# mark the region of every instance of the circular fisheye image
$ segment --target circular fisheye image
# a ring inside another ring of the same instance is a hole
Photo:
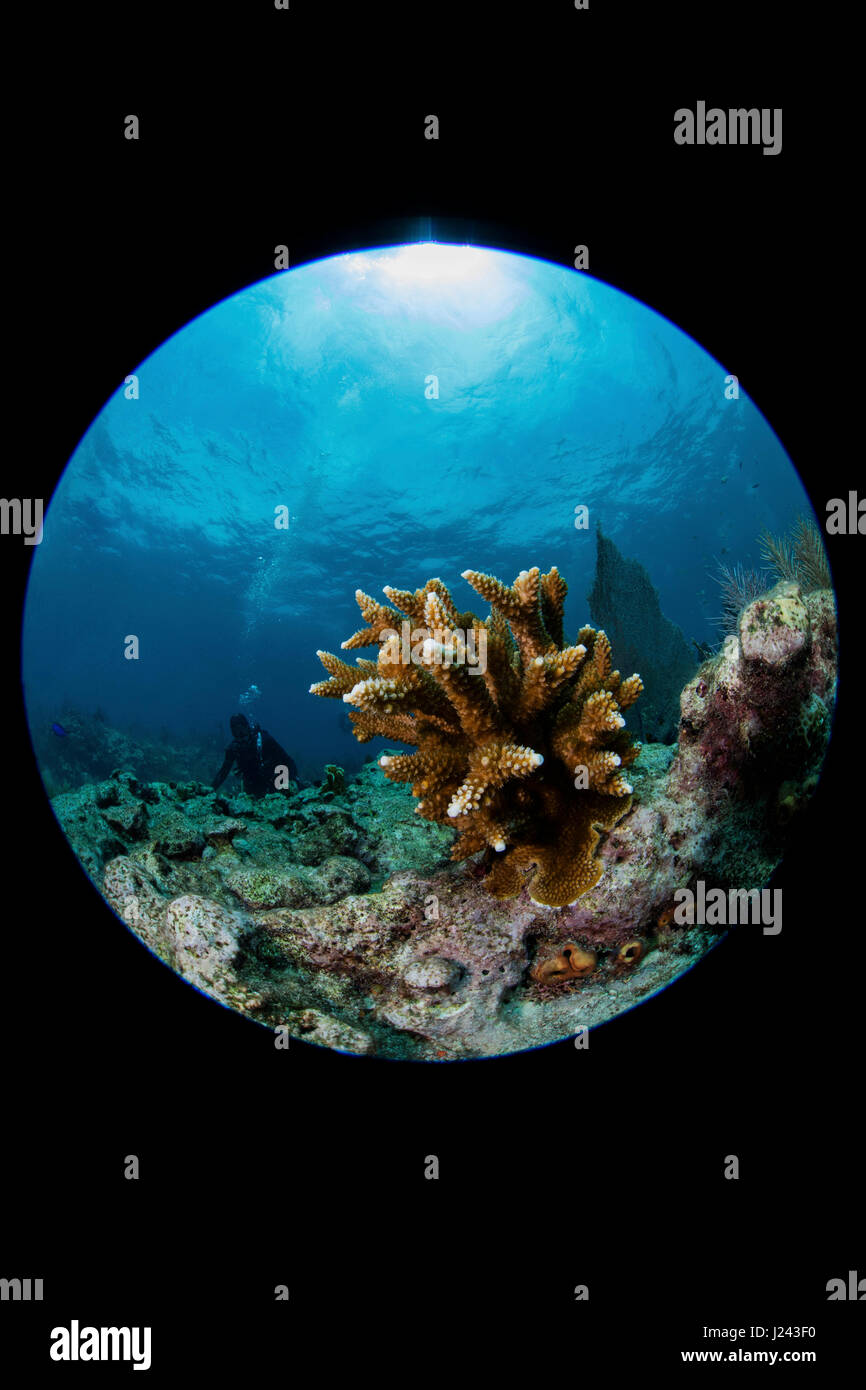
[[[770,879],[818,782],[835,701],[836,613],[829,565],[810,503],[790,458],[735,378],[678,328],[622,292],[570,269],[499,250],[431,243],[362,250],[283,272],[236,294],[185,326],[125,378],[75,449],[48,507],[33,559],[23,625],[23,679],[31,740],[54,815],[95,889],[140,941],[195,988],[263,1025],[344,1053],[429,1062],[494,1057],[578,1036],[667,988],[733,927],[764,934],[781,929],[781,900]]]

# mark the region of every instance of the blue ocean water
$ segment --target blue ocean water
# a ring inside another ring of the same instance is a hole
[[[693,640],[717,639],[718,588],[709,575],[717,558],[758,567],[760,528],[781,532],[811,506],[794,467],[769,425],[748,397],[725,398],[726,368],[653,310],[587,275],[542,261],[484,248],[417,244],[339,256],[273,276],[219,304],[174,335],[137,368],[137,400],[120,384],[75,450],[46,512],[42,545],[35,549],[23,628],[23,677],[28,710],[101,709],[112,724],[192,732],[223,727],[253,681],[263,691],[254,713],[295,758],[304,777],[317,778],[325,761],[355,768],[381,744],[357,745],[342,704],[309,696],[309,685],[325,676],[315,650],[333,650],[363,623],[353,597],[358,587],[381,599],[383,585],[414,589],[435,575],[449,585],[459,607],[488,611],[459,575],[466,567],[489,572],[510,583],[521,568],[557,566],[569,582],[566,634],[588,621],[597,525],[651,574],[665,613]],[[575,507],[589,507],[589,530],[575,529]],[[138,636],[139,660],[124,659],[124,641]],[[289,529],[275,528],[275,508],[289,508]]]

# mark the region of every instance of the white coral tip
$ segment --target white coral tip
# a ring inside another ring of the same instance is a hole
[[[493,842],[493,849],[498,852],[503,852],[506,847],[505,840],[499,839]]]
[[[455,801],[449,804],[447,811],[448,817],[454,818],[460,814],[460,808]]]
[[[533,753],[531,760],[534,766],[541,766],[544,761],[544,757],[539,753]]]
[[[391,763],[392,759],[389,755],[382,755],[379,760],[380,767],[386,767]]]

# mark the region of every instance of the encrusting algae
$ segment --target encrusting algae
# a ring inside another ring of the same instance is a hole
[[[326,651],[317,653],[330,678],[311,686],[311,692],[358,706],[350,715],[359,743],[379,735],[417,747],[415,753],[384,755],[379,762],[390,781],[411,783],[419,814],[429,820],[452,825],[459,833],[451,855],[457,862],[483,850],[496,861],[484,884],[498,898],[516,897],[525,883],[534,902],[551,907],[567,906],[599,881],[602,869],[595,853],[601,828],[613,828],[630,809],[632,788],[624,774],[641,750],[624,728],[623,714],[644,688],[638,674],[624,679],[612,667],[610,642],[603,630],[582,627],[575,645],[563,647],[563,608],[568,586],[555,567],[543,576],[537,567],[519,574],[511,587],[475,570],[461,576],[491,605],[489,619],[457,611],[448,588],[437,578],[414,592],[383,589],[395,607],[380,604],[358,589],[356,596],[366,626],[342,644],[344,650],[381,644],[377,663],[359,658],[354,668]],[[409,646],[403,614],[415,625]]]

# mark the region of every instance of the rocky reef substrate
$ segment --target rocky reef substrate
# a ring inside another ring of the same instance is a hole
[[[338,1050],[400,1059],[447,1060],[503,1054],[551,1043],[605,1022],[665,987],[708,950],[724,928],[676,923],[673,894],[702,880],[710,887],[749,889],[764,886],[783,853],[786,830],[814,791],[829,736],[835,689],[835,608],[830,590],[807,593],[785,582],[747,607],[719,654],[704,663],[682,692],[678,744],[646,744],[631,771],[635,797],[630,812],[600,842],[603,877],[570,907],[545,909],[528,898],[496,899],[484,886],[492,851],[457,865],[449,861],[453,832],[416,816],[408,788],[388,782],[374,763],[345,785],[332,767],[322,786],[263,798],[217,793],[200,782],[143,782],[125,769],[53,799],[54,812],[86,870],[110,905],[153,952],[200,990],[269,1027],[286,1026],[292,1035]]]

